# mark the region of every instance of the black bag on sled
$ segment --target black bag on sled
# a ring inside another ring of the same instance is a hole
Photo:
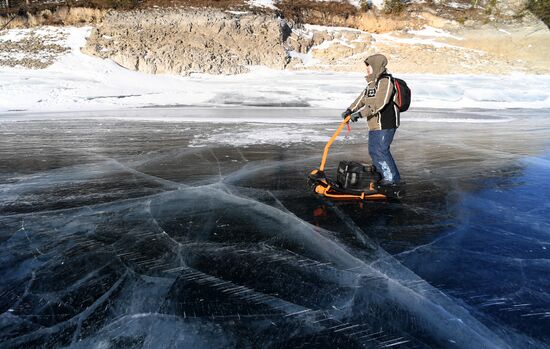
[[[380,174],[378,174],[373,166],[353,161],[340,161],[337,172],[336,181],[340,188],[361,191],[366,191],[372,188],[371,183],[377,183],[381,178]]]

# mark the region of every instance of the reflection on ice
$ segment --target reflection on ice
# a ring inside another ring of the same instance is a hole
[[[545,274],[550,266],[550,239],[548,234],[550,225],[550,207],[547,202],[550,192],[546,184],[548,176],[548,154],[543,158],[528,158],[522,161],[527,164],[521,176],[498,182],[495,188],[468,195],[463,199],[458,208],[460,225],[432,243],[400,254],[398,258],[424,278],[437,281],[445,292],[461,299],[504,323],[513,322],[521,332],[534,336],[542,336],[547,343],[548,335],[546,330],[550,317],[548,310],[550,297],[545,290],[550,289],[550,283]],[[428,263],[434,260],[438,263]]]
[[[12,136],[6,134],[0,155],[4,159],[14,158],[30,148],[29,157],[1,167],[0,198],[1,347],[147,348],[170,347],[347,347],[472,347],[495,348],[544,347],[550,302],[546,294],[549,251],[547,189],[541,189],[548,172],[545,158],[521,158],[542,147],[548,133],[537,129],[527,143],[515,133],[526,128],[523,123],[503,124],[496,133],[494,125],[479,126],[475,131],[432,129],[439,137],[427,137],[426,125],[412,125],[400,132],[394,153],[409,184],[409,196],[402,203],[374,203],[361,206],[323,202],[309,193],[303,175],[317,164],[320,143],[281,146],[269,144],[231,147],[208,144],[200,148],[188,148],[198,130],[183,124],[170,125],[108,121],[80,143],[81,134],[90,134],[90,122],[63,122],[63,127],[54,127],[48,122],[11,123]],[[361,158],[366,153],[360,135],[336,147],[333,156]],[[32,134],[49,126],[38,138]]]

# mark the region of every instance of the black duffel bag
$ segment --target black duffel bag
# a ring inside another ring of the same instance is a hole
[[[373,166],[353,161],[340,161],[337,172],[336,181],[340,188],[361,191],[366,191],[372,188],[371,183],[375,184],[382,178]]]

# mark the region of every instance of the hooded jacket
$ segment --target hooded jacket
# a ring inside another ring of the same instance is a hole
[[[394,85],[388,76],[382,74],[387,74],[386,67],[388,61],[386,57],[380,54],[375,54],[367,58],[364,62],[373,68],[373,73],[367,76],[367,86],[355,101],[350,105],[349,109],[353,112],[359,111],[363,117],[367,119],[369,130],[379,130],[399,127],[400,121],[399,110],[395,103],[396,94],[394,94]]]

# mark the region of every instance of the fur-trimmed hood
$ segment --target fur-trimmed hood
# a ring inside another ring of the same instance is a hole
[[[364,62],[369,65],[373,68],[373,74],[367,76],[367,81],[371,82],[372,81],[376,81],[379,79],[380,75],[386,72],[386,66],[388,62],[387,58],[384,55],[380,54],[375,54],[366,58]]]

